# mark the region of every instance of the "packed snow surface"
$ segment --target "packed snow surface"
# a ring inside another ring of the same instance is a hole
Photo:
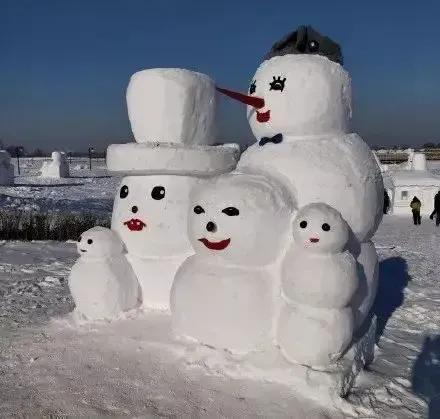
[[[362,372],[347,400],[322,400],[275,380],[259,379],[254,371],[224,371],[222,365],[228,354],[205,347],[179,344],[169,345],[170,337],[163,333],[169,318],[163,314],[132,313],[112,323],[101,322],[77,326],[67,315],[73,308],[66,281],[71,267],[76,259],[76,243],[33,243],[1,242],[0,263],[1,325],[0,402],[2,415],[39,416],[53,414],[78,415],[127,415],[231,417],[347,417],[408,418],[424,417],[427,409],[426,402],[412,391],[413,366],[418,358],[423,360],[422,346],[425,336],[439,334],[440,319],[438,312],[440,293],[438,282],[440,274],[437,251],[440,245],[440,231],[426,218],[419,227],[411,225],[410,218],[385,217],[374,239],[378,249],[381,270],[378,296],[375,307],[379,329],[376,358],[367,371]],[[430,369],[421,369],[425,374],[416,373],[418,388],[432,387]]]

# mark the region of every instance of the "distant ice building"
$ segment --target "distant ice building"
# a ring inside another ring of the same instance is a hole
[[[10,156],[7,151],[3,150],[0,150],[0,185],[9,185],[14,184],[14,167],[11,163],[11,159]]]
[[[65,153],[54,151],[52,154],[52,161],[44,162],[41,169],[41,177],[50,178],[65,178],[69,177],[69,165]]]
[[[411,149],[406,150],[408,157],[408,161],[401,164],[391,165],[384,165],[379,162],[384,182],[385,190],[388,195],[390,203],[388,214],[403,215],[411,215],[410,203],[415,195],[422,203],[421,214],[430,215],[433,209],[434,196],[440,189],[440,177],[436,176],[427,169],[426,158],[425,154],[415,152]]]

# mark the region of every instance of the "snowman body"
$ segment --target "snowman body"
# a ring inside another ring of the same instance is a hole
[[[112,231],[101,227],[95,227],[82,234],[78,244],[78,251],[81,256],[72,268],[69,278],[69,287],[76,306],[75,311],[90,320],[109,318],[113,318],[122,312],[136,307],[139,302],[139,285],[135,275],[130,265],[125,258],[122,243]]]
[[[187,217],[190,191],[194,185],[198,183],[198,178],[187,176],[161,175],[150,175],[148,176],[128,176],[123,178],[115,199],[112,220],[112,229],[119,235],[127,250],[126,258],[131,265],[138,279],[142,292],[142,303],[145,308],[164,309],[169,309],[169,295],[174,276],[179,266],[192,252],[191,246],[186,233]]]
[[[351,301],[358,288],[358,275],[355,258],[345,249],[349,233],[348,226],[337,211],[324,203],[308,205],[300,209],[293,224],[294,243],[287,253],[282,266],[282,294],[285,301],[278,323],[277,332],[277,341],[285,357],[290,361],[316,367],[325,367],[341,356],[352,340],[354,322]]]
[[[383,183],[381,173],[373,154],[367,145],[357,134],[349,133],[351,114],[351,84],[349,75],[340,64],[320,55],[295,53],[272,57],[261,64],[252,80],[249,94],[264,100],[264,106],[257,109],[249,105],[247,111],[247,118],[257,141],[242,154],[237,168],[240,172],[261,174],[282,183],[290,191],[293,200],[299,208],[311,203],[324,202],[339,211],[350,227],[349,249],[358,259],[362,287],[353,303],[353,309],[356,315],[356,327],[360,326],[367,316],[375,297],[378,277],[378,264],[373,245],[370,241],[382,219],[383,199]]]
[[[275,275],[277,259],[285,246],[291,214],[291,206],[282,191],[262,177],[252,175],[234,174],[223,176],[196,189],[192,195],[188,234],[196,254],[186,260],[176,275],[171,294],[172,323],[174,334],[192,339],[208,345],[239,353],[244,353],[261,348],[272,340],[274,333],[274,319],[280,304],[280,290],[279,275]]]

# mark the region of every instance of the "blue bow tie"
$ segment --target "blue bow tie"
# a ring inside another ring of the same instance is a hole
[[[259,145],[262,146],[263,146],[266,144],[271,142],[272,143],[277,144],[281,143],[283,139],[283,135],[280,133],[277,134],[271,137],[264,137],[259,141]]]

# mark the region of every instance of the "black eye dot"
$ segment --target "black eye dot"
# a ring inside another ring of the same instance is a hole
[[[222,213],[223,213],[229,216],[238,216],[239,214],[239,210],[237,208],[233,207],[228,207],[224,209],[223,208]]]
[[[254,80],[251,84],[249,90],[249,94],[253,95],[251,94],[255,93],[256,89],[256,81]]]
[[[194,213],[198,214],[205,213],[204,209],[199,205],[198,205],[194,207]]]
[[[322,230],[327,232],[330,231],[330,225],[326,223],[325,223],[323,224],[322,225]]]
[[[81,235],[78,239],[78,242],[81,242],[82,238],[82,237]]]
[[[152,189],[151,196],[152,198],[156,200],[160,200],[164,198],[165,196],[165,188],[162,186],[156,186]]]
[[[128,186],[125,185],[121,187],[120,192],[120,198],[123,199],[127,197],[129,192]]]
[[[305,228],[307,227],[307,221],[301,221],[299,225],[300,227],[304,229]]]
[[[313,53],[313,52],[317,52],[319,49],[319,43],[317,41],[313,40],[311,40],[308,45],[309,45],[309,51]]]
[[[88,239],[87,242],[90,246],[93,242],[93,240],[92,239]]]
[[[280,91],[282,92],[284,90],[286,81],[286,78],[281,78],[281,76],[275,77],[274,75],[273,77],[273,81],[269,83],[270,89],[268,90],[275,90]]]

